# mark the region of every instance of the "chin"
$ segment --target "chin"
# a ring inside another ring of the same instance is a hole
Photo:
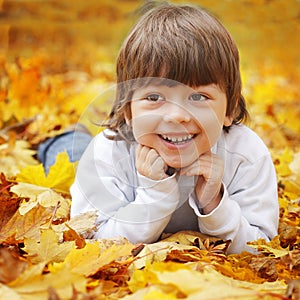
[[[180,169],[188,166],[193,162],[186,161],[182,162],[184,161],[168,161],[167,159],[166,164],[170,167],[171,167],[175,169]]]

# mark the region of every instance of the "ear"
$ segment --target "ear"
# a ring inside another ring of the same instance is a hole
[[[231,126],[233,121],[233,117],[229,116],[225,116],[224,122],[223,125],[227,127]]]

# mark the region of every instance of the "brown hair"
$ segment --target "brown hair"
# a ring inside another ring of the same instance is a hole
[[[248,114],[244,99],[241,93],[241,79],[239,67],[239,56],[237,47],[229,33],[217,19],[203,9],[188,5],[175,5],[165,3],[148,11],[132,29],[120,50],[117,61],[117,92],[115,102],[110,113],[107,127],[118,133],[124,138],[132,138],[131,128],[125,124],[125,116],[130,116],[130,100],[133,93],[135,79],[153,77],[161,77],[170,79],[192,87],[214,83],[219,85],[226,94],[227,98],[227,110],[226,115],[233,117],[233,124],[238,124],[247,118]],[[228,127],[223,128],[228,131]]]

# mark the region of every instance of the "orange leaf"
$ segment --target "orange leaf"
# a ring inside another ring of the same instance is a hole
[[[10,193],[10,188],[12,185],[12,183],[6,180],[5,176],[2,172],[0,175],[0,228],[1,228],[7,223],[14,214],[18,208],[20,202],[22,198],[16,197],[11,191]]]

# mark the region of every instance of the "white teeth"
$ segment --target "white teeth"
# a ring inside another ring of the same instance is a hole
[[[190,134],[186,136],[177,137],[164,135],[161,135],[163,139],[173,143],[182,143],[186,142],[190,140],[195,136],[191,134]]]

